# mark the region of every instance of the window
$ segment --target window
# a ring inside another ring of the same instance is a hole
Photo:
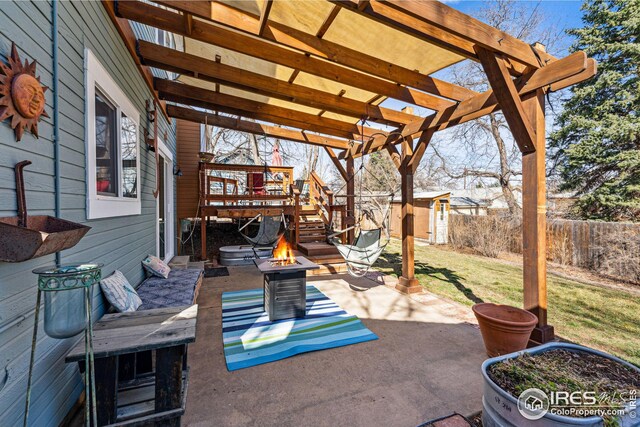
[[[86,78],[87,144],[86,148],[87,170],[87,218],[90,219],[141,214],[141,206],[139,192],[139,113],[128,98],[89,49],[86,49]]]
[[[170,48],[174,48],[174,38],[172,33],[156,28],[156,42],[161,45]]]
[[[155,32],[156,39],[156,43],[162,46],[173,49],[177,48],[176,39],[173,33],[163,30],[156,28],[156,34]],[[168,79],[173,80],[177,79],[179,74],[169,71],[165,71]]]
[[[440,201],[440,211],[439,209],[440,215],[440,220],[444,220],[446,211],[446,207],[445,203],[447,202]]]
[[[136,122],[121,112],[121,141],[122,177],[122,197],[133,198],[137,198],[137,151],[138,147],[137,138],[137,126]]]

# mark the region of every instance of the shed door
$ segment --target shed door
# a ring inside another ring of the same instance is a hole
[[[431,240],[430,229],[430,222],[429,218],[431,211],[428,202],[420,201],[414,202],[414,236],[418,238],[427,239]]]
[[[436,244],[444,244],[448,243],[448,218],[449,214],[448,203],[449,202],[441,200],[436,204],[437,208],[436,215]]]

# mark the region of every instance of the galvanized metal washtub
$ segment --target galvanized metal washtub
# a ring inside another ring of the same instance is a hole
[[[601,356],[619,363],[639,372],[640,368],[613,356],[584,346],[566,343],[550,343],[536,347],[489,359],[482,364],[483,386],[483,403],[482,422],[484,427],[568,427],[572,426],[589,427],[604,427],[604,420],[598,416],[583,418],[564,416],[548,413],[538,420],[530,420],[526,418],[519,412],[517,399],[499,387],[489,376],[487,372],[490,366],[505,360],[514,358],[524,353],[533,354],[539,354],[547,351],[560,349],[574,352],[581,351]],[[618,419],[618,426],[623,427],[635,427],[640,426],[640,396],[635,403],[635,414],[631,414],[628,407],[625,415]]]
[[[90,230],[88,226],[49,216],[31,216],[27,215],[26,200],[23,173],[23,169],[32,162],[25,160],[15,165],[16,190],[18,205],[18,216],[0,218],[0,262],[20,262],[57,252],[73,247]]]

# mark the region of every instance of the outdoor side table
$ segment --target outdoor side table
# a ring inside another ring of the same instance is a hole
[[[98,426],[114,425],[123,426],[143,423],[167,426],[179,426],[185,408],[188,380],[188,371],[182,366],[187,344],[195,341],[198,306],[192,305],[104,315],[93,327],[94,335],[93,339],[96,379],[96,393]],[[124,382],[118,382],[118,356],[155,349],[155,374]],[[85,345],[80,341],[65,358],[67,363],[84,361]]]

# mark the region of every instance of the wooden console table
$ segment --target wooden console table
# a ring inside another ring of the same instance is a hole
[[[143,423],[167,426],[179,426],[185,407],[188,379],[188,372],[183,361],[187,344],[195,341],[198,305],[164,308],[125,313],[107,314],[94,325],[93,347],[95,360],[97,415],[99,426],[111,425],[124,426]],[[154,349],[155,357],[155,372],[126,382],[118,381],[119,356]],[[79,342],[66,357],[66,363],[84,362],[85,350],[84,342]]]

